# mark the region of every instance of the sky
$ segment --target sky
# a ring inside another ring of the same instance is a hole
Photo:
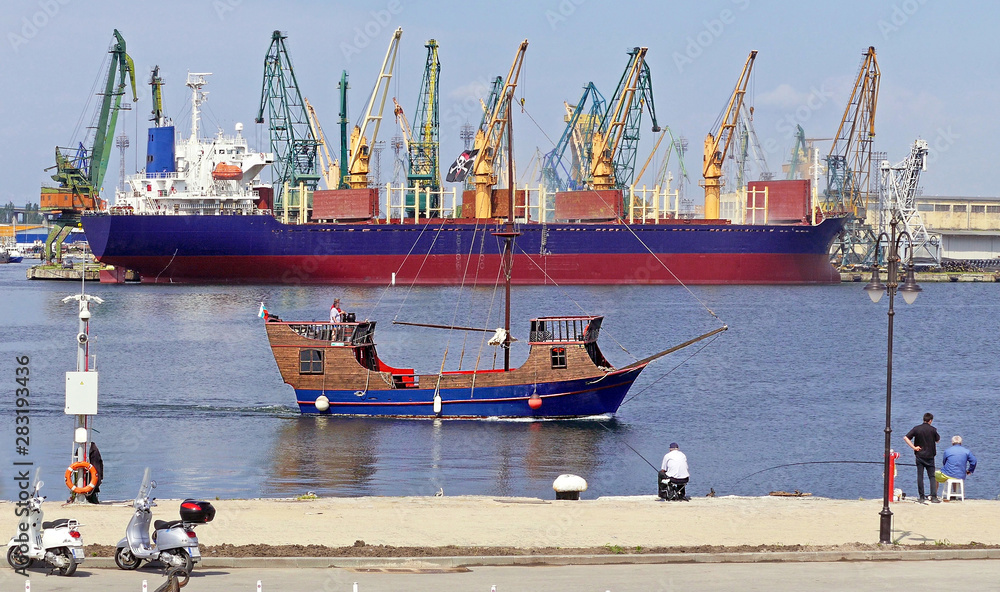
[[[508,72],[520,41],[529,41],[517,94],[525,102],[514,118],[515,158],[519,164],[551,149],[563,130],[564,101],[575,103],[590,80],[609,98],[626,65],[630,47],[647,46],[658,124],[689,140],[688,169],[700,172],[702,143],[723,110],[751,49],[758,52],[746,101],[754,107],[754,124],[771,171],[788,161],[798,123],[812,139],[835,135],[865,51],[874,45],[881,72],[874,147],[894,163],[904,159],[916,138],[928,140],[931,152],[921,184],[925,195],[994,197],[1000,194],[992,177],[995,151],[974,138],[1000,138],[1000,119],[987,115],[1000,97],[1000,45],[994,42],[1000,7],[988,2],[949,3],[938,0],[787,2],[755,0],[654,1],[636,0],[510,0],[500,3],[403,0],[373,0],[369,2],[221,0],[86,2],[82,0],[9,0],[0,5],[0,75],[6,87],[0,98],[0,145],[6,182],[0,188],[0,203],[37,201],[39,185],[48,182],[54,146],[73,146],[82,139],[77,122],[90,123],[97,101],[90,101],[117,27],[135,64],[139,98],[132,111],[123,113],[117,129],[131,136],[126,171],[132,173],[145,161],[145,134],[151,107],[149,72],[157,64],[164,79],[164,107],[186,137],[190,122],[190,91],[183,85],[188,71],[210,73],[203,131],[232,130],[241,121],[252,148],[267,151],[267,126],[254,123],[260,99],[264,60],[274,30],[283,31],[302,94],[314,105],[329,141],[339,147],[337,83],[344,68],[350,73],[350,116],[354,122],[363,111],[395,27],[404,29],[391,91],[412,120],[430,38],[438,40],[441,65],[440,129],[442,166],[446,167],[463,150],[459,132],[463,123],[479,124],[481,98],[492,78]],[[644,115],[639,166],[653,147],[649,118]],[[105,198],[118,180],[119,154],[115,149],[108,168]],[[378,139],[388,141],[396,131],[389,104]],[[391,150],[385,149],[382,180],[392,175]],[[699,195],[696,173],[690,193]]]

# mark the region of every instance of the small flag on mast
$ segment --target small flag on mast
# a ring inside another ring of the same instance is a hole
[[[268,311],[263,302],[260,303],[260,308],[258,313],[258,317],[263,319],[267,321],[269,317]]]

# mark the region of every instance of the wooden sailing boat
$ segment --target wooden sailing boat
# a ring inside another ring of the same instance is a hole
[[[503,369],[441,371],[435,374],[416,374],[413,368],[393,368],[380,359],[376,350],[374,321],[330,323],[320,322],[287,322],[268,316],[261,304],[268,338],[283,380],[294,388],[299,409],[304,413],[375,416],[475,418],[498,417],[565,418],[615,414],[635,380],[652,360],[725,330],[725,326],[617,370],[606,360],[597,343],[604,317],[588,315],[538,317],[530,321],[529,354],[521,367],[510,368],[510,291],[514,240],[519,234],[514,225],[513,156],[508,152],[507,220],[493,234],[505,242],[502,261],[505,284],[504,326],[490,342],[504,348]],[[528,40],[522,42],[507,80],[504,100],[499,102],[485,139],[477,135],[477,148],[485,145],[486,162],[477,159],[472,168],[476,178],[477,212],[484,193],[496,180],[492,172],[493,148],[489,138],[501,123],[507,127],[509,151],[512,145],[510,107],[518,72]],[[462,327],[437,326],[448,330]]]

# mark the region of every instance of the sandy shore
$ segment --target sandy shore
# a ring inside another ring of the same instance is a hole
[[[197,529],[202,545],[234,544],[313,544],[348,547],[360,539],[371,545],[435,547],[444,546],[564,547],[573,548],[614,545],[631,547],[777,545],[839,545],[878,542],[880,500],[835,500],[820,498],[749,497],[696,498],[689,502],[657,502],[653,496],[600,498],[595,500],[567,501],[472,496],[444,497],[407,497],[325,498],[313,500],[212,500],[218,512],[215,521]],[[1000,545],[1000,501],[974,500],[923,505],[912,502],[894,503],[894,538],[907,545],[943,543]],[[66,506],[45,502],[46,521],[67,516],[79,520],[86,544],[114,544],[121,538],[132,511],[129,503]],[[0,532],[15,533],[17,520],[13,502],[0,502]],[[167,520],[178,518],[179,500],[158,500],[153,518]]]

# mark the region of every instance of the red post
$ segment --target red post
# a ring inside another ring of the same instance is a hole
[[[889,463],[889,477],[888,477],[890,497],[890,501],[896,501],[895,498],[894,479],[896,475],[896,470],[895,463],[897,458],[901,455],[890,448]]]

